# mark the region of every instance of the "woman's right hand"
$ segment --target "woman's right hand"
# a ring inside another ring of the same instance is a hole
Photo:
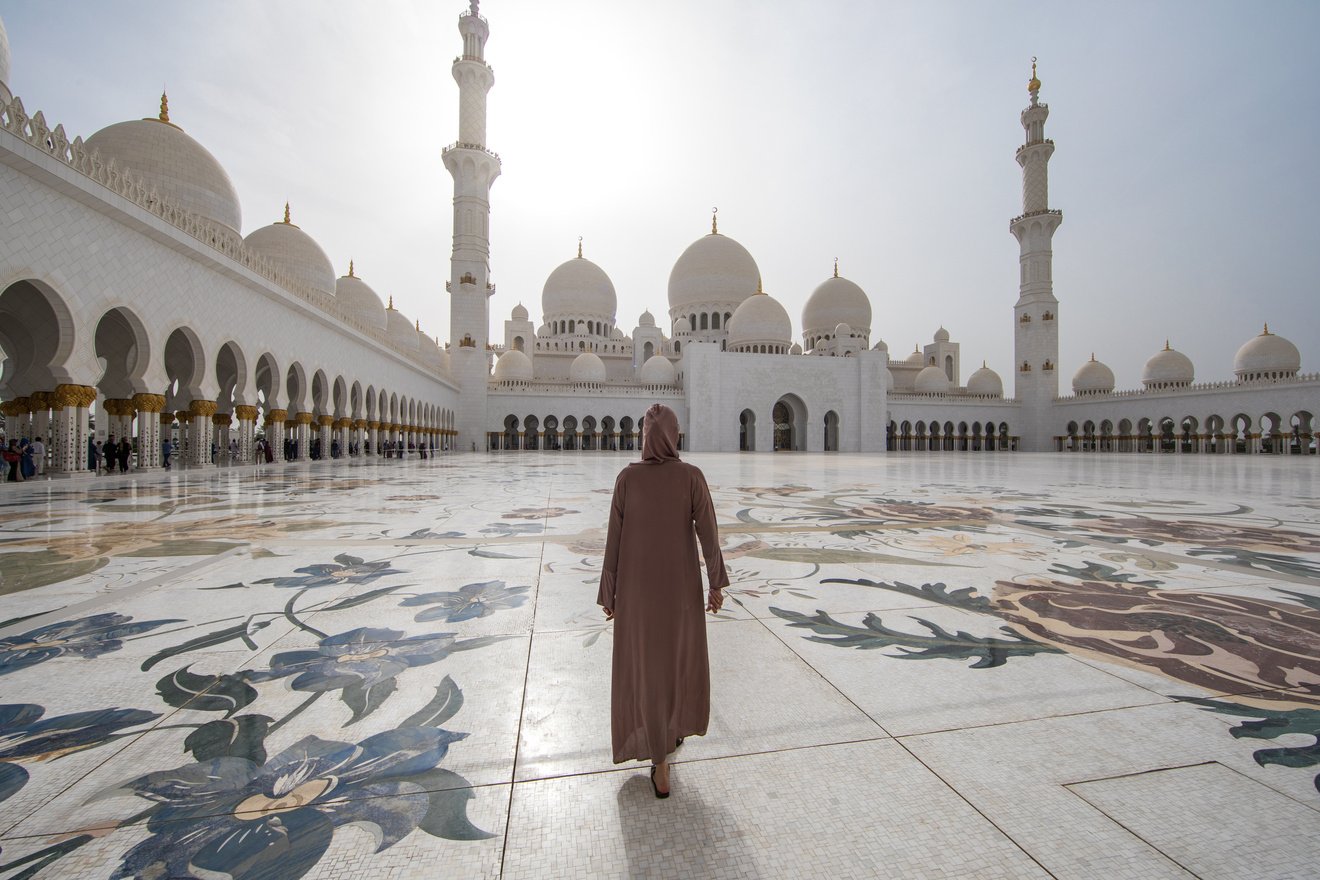
[[[711,589],[708,593],[708,601],[705,610],[710,613],[716,614],[721,610],[723,603],[723,598],[722,591],[718,589]]]

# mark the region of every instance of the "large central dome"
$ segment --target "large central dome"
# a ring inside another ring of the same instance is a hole
[[[548,320],[557,316],[571,317],[592,316],[606,317],[612,324],[616,312],[617,300],[615,289],[608,275],[592,261],[579,256],[562,264],[553,271],[545,282],[542,299],[543,320]]]
[[[241,212],[237,193],[227,173],[211,153],[181,129],[170,122],[162,100],[162,118],[134,120],[113,124],[94,133],[86,142],[87,150],[98,152],[103,160],[113,159],[118,167],[128,169],[142,178],[148,192],[152,189],[187,211],[218,223],[238,234],[241,227]]]
[[[668,294],[671,316],[690,306],[705,304],[731,305],[735,307],[756,292],[760,276],[759,268],[748,251],[735,240],[717,233],[711,233],[692,243],[677,260],[671,272],[668,288]]]

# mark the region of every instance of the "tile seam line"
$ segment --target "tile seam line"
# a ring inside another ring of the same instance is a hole
[[[1123,831],[1178,868],[1186,872],[1188,876],[1202,880],[1202,875],[1195,872],[1189,867],[1119,820],[1072,788],[1072,784],[1063,784],[1059,786],[1079,801],[1098,813],[1115,826]],[[1216,764],[1219,762],[1211,761],[1205,763]],[[1168,769],[1185,769],[1183,767]]]
[[[505,825],[500,854],[498,876],[503,878],[505,870],[505,862],[509,847],[516,787],[518,763],[521,750],[521,739],[526,710],[532,656],[536,635],[535,618],[536,610],[539,605],[539,593],[545,553],[545,542],[543,538],[539,544],[540,553],[536,573],[536,585],[532,605],[532,616],[528,631],[527,649],[519,710],[518,725],[515,733],[513,758],[510,769],[510,777],[508,797],[506,802]],[[547,485],[544,505],[548,510],[553,492],[553,481]],[[542,520],[544,534],[544,524],[549,515],[543,515]]]
[[[36,617],[29,618],[4,628],[0,628],[0,637],[16,634],[20,629],[24,630],[45,625],[66,617],[71,613],[94,609],[112,601],[119,602],[130,600],[150,588],[161,585],[170,580],[192,576],[235,555],[245,552],[250,548],[246,545],[240,545],[189,564],[181,568],[168,571],[126,587],[102,594]]]
[[[1057,876],[1051,871],[1032,853],[946,779],[912,751],[912,749],[854,701],[833,682],[812,666],[808,660],[796,651],[777,633],[768,626],[765,620],[754,618],[791,652],[860,712],[871,720],[879,729],[887,734],[906,753],[944,786],[950,792],[963,802],[1033,863],[1047,876],[1057,880]]]

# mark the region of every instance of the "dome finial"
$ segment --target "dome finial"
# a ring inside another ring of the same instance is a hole
[[[838,258],[835,256],[834,261],[833,277],[837,278],[839,277],[838,264]]]
[[[1262,335],[1268,336],[1274,334],[1271,334],[1268,328],[1268,324],[1266,321],[1264,324],[1263,331]]]
[[[1095,362],[1096,361],[1095,354],[1093,351],[1091,354],[1090,360],[1091,362]]]
[[[712,207],[712,223],[711,234],[718,234],[717,219],[718,207]]]
[[[287,225],[291,225],[290,206],[288,201],[285,202],[284,210],[283,223]]]
[[[394,310],[392,294],[388,298],[387,310],[393,311]]]
[[[758,274],[758,280],[756,293],[760,295],[765,295],[763,290],[762,279]]]
[[[351,258],[348,273],[348,277],[355,277],[354,264],[353,260]]]
[[[415,327],[417,332],[420,333],[421,331],[420,324],[420,320],[416,318],[415,323]]]
[[[1041,84],[1037,76],[1037,60],[1036,56],[1032,56],[1032,77],[1028,84],[1028,89],[1033,95],[1041,89]]]
[[[578,250],[577,255],[578,259],[583,258],[583,249],[582,247],[583,237],[579,235],[578,244]]]
[[[1166,343],[1164,348],[1165,352],[1171,350],[1169,339],[1166,338]]]
[[[169,116],[168,99],[166,91],[163,89],[160,101],[159,121],[169,123],[170,121]]]

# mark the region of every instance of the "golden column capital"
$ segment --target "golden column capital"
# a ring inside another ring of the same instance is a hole
[[[214,416],[218,408],[217,402],[208,400],[192,400],[189,405],[189,411],[190,415],[208,417]]]
[[[333,416],[325,415],[317,416],[316,422],[322,427],[333,427],[335,420]]]
[[[131,399],[131,404],[137,411],[144,412],[161,412],[164,408],[166,400],[163,395],[144,393],[140,393],[134,395]]]
[[[168,411],[163,411],[159,413],[159,418],[162,426],[171,426],[175,420],[175,413]]]
[[[288,414],[286,410],[278,409],[272,409],[267,411],[265,418],[265,424],[270,425],[286,421]]]
[[[369,423],[364,419],[357,419],[352,421],[352,427],[359,429],[364,429],[368,427]]]
[[[185,424],[191,420],[191,414],[189,410],[177,410],[174,414],[178,421]]]
[[[91,386],[68,384],[62,384],[57,386],[54,392],[50,392],[45,395],[49,406],[56,408],[77,407],[88,407],[96,398],[96,389]]]
[[[13,411],[5,414],[20,416],[29,413],[33,411],[33,405],[30,397],[26,396],[22,397],[17,397],[8,402],[8,405],[12,407]]]
[[[374,420],[370,420],[365,423],[367,427],[372,430],[379,430],[381,427],[381,422]]]
[[[257,407],[249,405],[236,405],[233,412],[240,421],[255,421],[257,414]]]
[[[347,417],[343,417],[335,421],[334,427],[341,429],[351,428],[353,425],[353,420]]]
[[[46,392],[38,391],[31,394],[26,398],[28,403],[28,412],[34,412],[43,411],[51,408],[51,398],[55,392]]]
[[[127,399],[107,399],[102,402],[102,408],[107,414],[118,416],[133,415],[132,401]]]
[[[231,414],[227,413],[216,413],[211,416],[213,425],[217,427],[230,427],[232,423]]]
[[[297,412],[294,417],[294,421],[299,424],[312,424],[315,418],[314,414],[309,412]]]

